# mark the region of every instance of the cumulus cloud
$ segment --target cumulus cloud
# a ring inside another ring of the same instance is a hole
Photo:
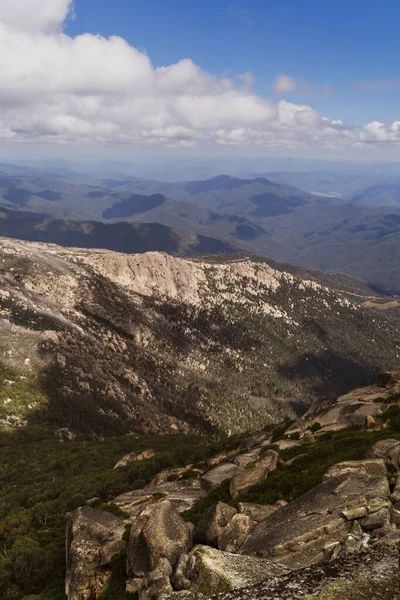
[[[59,29],[66,18],[72,7],[72,0],[3,0],[0,4],[0,22],[13,28],[33,32],[40,32],[53,31]]]
[[[285,74],[281,74],[276,77],[273,86],[276,95],[294,94],[306,96],[322,94],[333,93],[333,88],[327,84],[319,87],[304,79],[291,77]]]
[[[382,142],[387,143],[400,142],[400,121],[395,121],[391,124],[387,125],[378,121],[374,121],[364,126],[363,130],[360,135],[360,140],[367,143]]]
[[[327,118],[309,106],[294,104],[282,99],[277,103],[257,95],[253,90],[254,76],[249,72],[237,75],[234,79],[211,76],[188,58],[171,65],[155,68],[147,54],[129,45],[127,41],[117,36],[106,38],[88,33],[74,37],[65,35],[63,25],[73,9],[71,0],[1,0],[0,8],[0,140],[28,143],[32,141],[137,144],[161,144],[169,146],[217,145],[294,146],[312,144],[331,147],[360,141],[360,136],[341,121]],[[288,78],[280,81],[280,93],[289,93],[297,83]],[[368,144],[373,137],[371,124],[362,132]]]

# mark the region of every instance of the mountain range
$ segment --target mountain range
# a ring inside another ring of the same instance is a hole
[[[333,272],[341,272],[361,279],[385,293],[399,293],[400,208],[396,203],[396,184],[385,184],[387,207],[378,192],[383,186],[368,189],[351,199],[345,199],[333,194],[303,192],[293,187],[261,177],[246,179],[219,176],[210,180],[178,183],[166,183],[130,178],[96,180],[91,177],[44,174],[33,171],[28,174],[5,174],[0,177],[0,192],[3,217],[0,232],[5,235],[31,240],[59,242],[65,245],[79,245],[131,252],[161,250],[184,255],[242,250],[280,261],[288,262]],[[144,237],[140,237],[138,226],[132,223],[139,223]],[[158,230],[157,238],[151,234]]]

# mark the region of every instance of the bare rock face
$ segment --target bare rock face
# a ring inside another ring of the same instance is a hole
[[[192,535],[190,527],[180,516],[169,501],[162,501],[146,509],[142,512],[133,524],[127,549],[127,575],[136,578],[145,577],[159,567],[160,559],[166,559],[173,569],[181,554],[188,553],[192,545]]]
[[[167,500],[171,503],[177,512],[180,513],[190,509],[197,501],[205,495],[205,491],[201,489],[200,483],[198,479],[188,479],[173,481],[168,481],[164,483],[156,483],[158,475],[149,485],[142,489],[129,491],[116,497],[113,502],[124,511],[128,513],[131,519],[135,519],[146,507],[151,507],[160,501]]]
[[[222,484],[224,481],[231,480],[233,476],[238,473],[243,471],[243,468],[238,466],[235,464],[229,462],[218,465],[203,475],[200,480],[203,489],[208,492]]]
[[[283,505],[278,503],[274,505],[265,505],[250,503],[242,503],[242,502],[238,504],[239,513],[248,516],[252,521],[257,523],[262,521],[278,509]],[[284,506],[287,502],[282,501]]]
[[[125,530],[123,520],[107,512],[87,507],[78,508],[70,514],[67,526],[67,555],[66,594],[69,600],[90,600],[100,595],[110,574],[110,568],[112,557],[125,548],[126,542],[122,539]]]
[[[248,490],[262,482],[267,476],[269,472],[273,471],[277,466],[279,458],[279,454],[273,450],[268,450],[263,456],[262,460],[256,464],[253,468],[242,471],[236,474],[232,479],[230,485],[230,491],[232,498],[236,498],[242,494],[246,493]]]
[[[390,496],[390,490],[386,476],[382,474],[382,462],[368,461],[358,461],[335,466],[324,482],[288,505],[273,513],[253,528],[247,540],[240,549],[240,553],[261,556],[289,566],[293,569],[309,566],[338,556],[346,552],[346,546],[350,535],[356,538],[358,550],[365,545],[372,530],[384,532],[389,523],[388,511]],[[358,523],[360,528],[354,528],[354,522]]]
[[[190,592],[199,592],[208,596],[214,594],[230,592],[236,589],[255,584],[271,577],[277,577],[287,572],[284,567],[263,559],[232,554],[211,548],[207,546],[196,546],[187,558],[184,580]]]
[[[201,520],[197,526],[194,534],[196,542],[213,546],[218,547],[218,539],[231,520],[237,515],[237,510],[234,508],[222,502],[220,502],[206,511]]]
[[[371,450],[369,454],[370,458],[379,458],[384,460],[386,464],[393,466],[395,469],[400,470],[400,441],[392,439],[385,439],[377,442]]]
[[[255,524],[249,517],[243,514],[236,514],[223,530],[218,538],[218,549],[234,553],[238,551],[247,538],[252,528]]]

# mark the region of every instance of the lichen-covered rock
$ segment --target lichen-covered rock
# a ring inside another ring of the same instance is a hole
[[[224,482],[232,479],[232,477],[243,470],[242,468],[232,463],[229,462],[218,465],[203,475],[200,480],[203,489],[208,492],[222,484]]]
[[[127,543],[122,539],[125,530],[124,523],[121,519],[109,513],[86,506],[73,511],[69,516],[67,527],[67,555],[66,594],[69,600],[90,600],[99,596],[103,590],[111,571],[111,559],[123,549]]]
[[[256,524],[249,517],[243,514],[236,514],[222,531],[218,538],[218,549],[229,552],[237,552],[247,538],[251,529]]]
[[[348,463],[345,469],[337,469],[322,483],[288,505],[273,513],[252,529],[248,538],[241,548],[239,553],[261,556],[288,565],[292,568],[302,568],[325,560],[330,557],[332,548],[337,547],[340,552],[351,532],[353,520],[359,519],[362,527],[362,518],[368,518],[382,502],[388,502],[390,494],[387,478],[382,475],[378,476],[369,474],[364,468],[358,468],[357,461],[352,469]]]
[[[173,569],[180,555],[189,551],[192,545],[192,533],[190,527],[177,512],[169,501],[162,501],[144,510],[133,524],[127,549],[127,572],[129,576],[134,577],[145,576],[156,568],[159,563],[160,559],[166,558]]]
[[[222,532],[237,513],[236,509],[224,503],[220,502],[206,511],[195,530],[194,538],[197,543],[206,544],[212,546],[218,547],[218,540]]]
[[[211,548],[207,546],[196,546],[190,554],[187,562],[185,576],[190,582],[190,591],[202,593],[208,595],[229,592],[242,587],[254,584],[267,578],[279,576],[287,571],[284,567],[263,559],[232,554]]]

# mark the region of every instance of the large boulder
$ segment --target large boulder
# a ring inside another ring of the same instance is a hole
[[[201,498],[207,494],[202,488],[198,479],[185,479],[176,481],[169,481],[155,485],[153,482],[144,488],[124,493],[115,498],[113,502],[129,515],[131,519],[135,519],[144,509],[164,500],[169,500],[179,514],[189,509]]]
[[[232,498],[236,498],[242,494],[245,494],[248,490],[264,481],[268,474],[276,468],[279,458],[279,454],[273,450],[268,450],[263,456],[262,460],[258,463],[255,464],[253,468],[246,469],[237,473],[232,479],[230,485],[230,491]]]
[[[196,546],[187,558],[184,567],[184,577],[181,581],[180,589],[184,589],[209,595],[230,592],[236,589],[255,584],[270,577],[278,577],[288,571],[283,567],[263,559],[232,554],[205,546]]]
[[[236,509],[222,502],[221,501],[207,510],[198,524],[195,530],[194,538],[197,543],[206,544],[212,546],[218,547],[218,540],[222,532],[237,513]]]
[[[236,514],[222,531],[218,538],[218,549],[234,553],[238,551],[247,538],[251,529],[256,524],[249,517],[243,514]]]
[[[360,547],[365,543],[365,536],[369,534],[373,524],[367,520],[369,516],[388,506],[390,491],[386,476],[371,474],[361,460],[352,464],[346,463],[340,468],[333,469],[324,482],[297,499],[273,513],[251,530],[248,538],[240,549],[240,553],[264,557],[288,565],[292,569],[302,568],[332,558],[344,551],[350,535],[354,537],[356,530],[361,531],[357,541]],[[381,513],[378,518],[384,527],[387,513]],[[354,528],[354,521],[359,522],[360,528]],[[379,467],[370,465],[373,471]],[[374,524],[378,530],[377,517]],[[363,531],[363,523],[367,524]]]
[[[243,468],[239,466],[229,462],[220,464],[209,471],[202,476],[200,480],[202,489],[209,492],[216,487],[220,486],[223,483],[232,479],[232,477],[243,470]]]
[[[69,516],[67,526],[67,550],[66,593],[68,600],[90,600],[99,596],[103,590],[111,571],[111,561],[114,556],[125,548],[126,542],[122,539],[125,529],[124,522],[119,518],[107,512],[86,506],[73,511]]]
[[[127,575],[136,578],[146,576],[157,568],[161,559],[167,559],[173,569],[181,554],[188,552],[192,545],[192,534],[191,529],[174,508],[170,501],[162,501],[144,510],[133,524],[127,548]]]
[[[400,469],[400,441],[393,439],[387,439],[379,441],[375,444],[369,453],[370,458],[374,458],[383,459],[385,463],[393,467],[398,470]]]

